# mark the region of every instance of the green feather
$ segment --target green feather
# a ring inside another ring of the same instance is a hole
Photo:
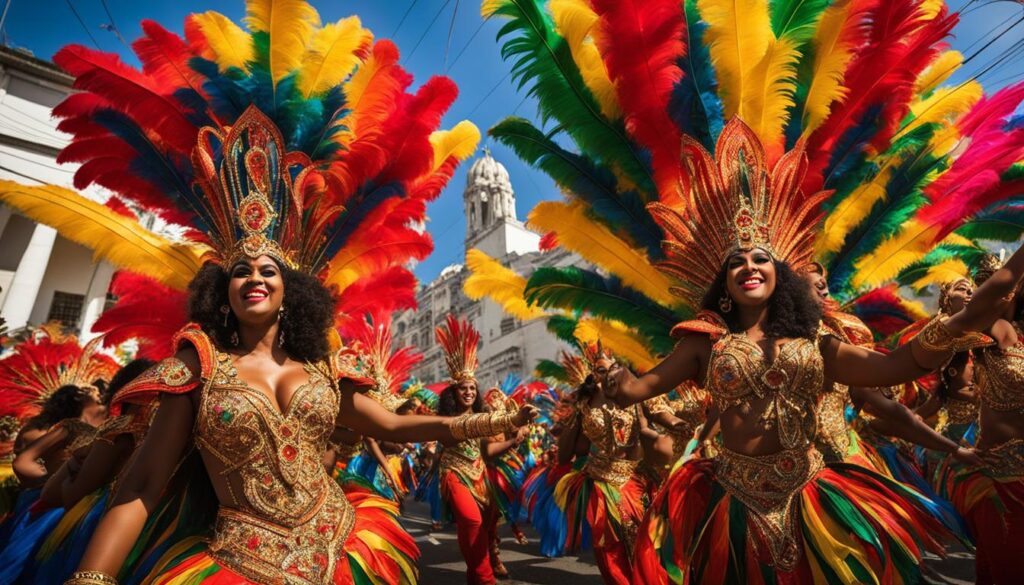
[[[560,315],[553,315],[547,319],[546,326],[548,331],[563,341],[573,345],[577,345],[577,340],[575,336],[575,330],[578,323],[578,318]]]
[[[788,36],[801,44],[805,43],[814,37],[822,13],[831,4],[831,0],[775,0],[770,7],[770,15],[772,30],[777,38]]]
[[[596,100],[585,84],[565,40],[557,34],[550,19],[542,8],[544,0],[503,0],[493,14],[510,19],[497,34],[499,40],[508,37],[502,47],[502,58],[512,62],[512,74],[519,88],[532,84],[527,95],[537,96],[542,120],[556,119],[584,152],[592,153],[600,162],[616,166],[645,192],[650,200],[657,198],[650,169],[641,156],[639,147],[628,140],[622,121],[611,121],[604,117]]]
[[[675,343],[668,334],[672,326],[681,319],[676,315],[614,280],[576,267],[542,267],[535,271],[528,281],[525,292],[527,302],[546,308],[576,309],[609,319],[625,322],[649,339],[652,352],[656,354],[668,353]]]
[[[534,371],[535,378],[550,378],[558,381],[564,383],[568,381],[568,375],[564,367],[560,364],[551,360],[543,359],[536,364]]]

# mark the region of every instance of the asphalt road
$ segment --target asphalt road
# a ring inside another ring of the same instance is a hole
[[[504,585],[603,585],[592,555],[589,551],[580,556],[549,559],[540,555],[537,534],[528,526],[522,526],[531,541],[526,545],[517,545],[507,527],[503,526],[498,530],[502,540],[502,559],[510,573],[510,579],[498,581]],[[429,510],[426,504],[415,502],[410,498],[406,502],[403,523],[415,539],[421,550],[420,581],[423,585],[453,585],[465,582],[465,565],[457,545],[454,525],[446,527],[439,532],[430,532]],[[926,563],[931,573],[927,582],[966,585],[974,582],[973,555],[961,547],[951,548],[945,560],[930,557]]]

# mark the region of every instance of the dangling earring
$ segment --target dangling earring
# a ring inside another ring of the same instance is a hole
[[[278,342],[280,347],[284,348],[285,344],[285,335],[283,326],[285,317],[285,309],[282,307],[279,312],[278,326],[280,331],[279,338]]]
[[[231,336],[231,339],[232,345],[237,347],[239,344],[239,339],[238,332],[234,331]]]
[[[732,308],[732,300],[728,293],[723,293],[723,296],[719,300],[718,304],[720,309],[722,313],[727,313],[731,312]]]
[[[230,309],[229,305],[225,304],[220,307],[220,312],[224,315],[223,322],[223,326],[227,328],[228,322],[228,318],[230,313]]]

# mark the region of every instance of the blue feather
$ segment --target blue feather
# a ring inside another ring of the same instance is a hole
[[[384,201],[393,197],[405,195],[402,185],[396,182],[392,182],[381,186],[366,185],[361,192],[346,203],[346,209],[325,231],[326,244],[322,253],[324,258],[332,258],[346,243],[356,228],[360,226],[365,218]]]
[[[873,105],[865,111],[860,121],[845,132],[840,138],[833,149],[832,155],[824,174],[825,178],[825,188],[829,189],[847,173],[861,165],[866,157],[864,150],[865,146],[876,134],[878,130],[878,116],[882,109],[882,105]]]
[[[694,1],[688,0],[686,7],[689,40],[687,53],[678,63],[684,73],[682,80],[675,87],[670,97],[669,109],[671,118],[684,133],[697,137],[706,148],[711,151],[724,125],[724,111],[722,102],[717,93],[717,79],[708,48],[703,42],[703,35],[708,26],[706,22],[700,19],[698,10]]]

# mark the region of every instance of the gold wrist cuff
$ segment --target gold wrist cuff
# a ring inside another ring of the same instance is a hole
[[[459,441],[468,439],[489,437],[514,430],[515,426],[512,421],[513,415],[502,413],[478,413],[462,415],[449,420],[449,428],[454,438]]]
[[[922,329],[914,339],[918,341],[921,348],[927,351],[940,352],[951,351],[956,353],[992,344],[993,340],[986,335],[979,332],[966,332],[959,336],[955,336],[949,329],[944,321],[940,318],[936,317]]]
[[[64,582],[64,585],[118,585],[117,579],[105,573],[97,571],[77,571],[71,575],[69,579]]]

